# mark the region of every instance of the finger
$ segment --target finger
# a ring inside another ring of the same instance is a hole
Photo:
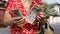
[[[38,16],[42,19],[46,18],[46,16],[42,15]]]
[[[24,21],[24,19],[20,19],[22,20],[15,21],[18,23]]]
[[[43,19],[39,16],[37,16],[38,19]]]
[[[40,12],[40,15],[38,15],[42,18],[45,18],[46,16],[44,12]]]
[[[42,17],[46,17],[46,15],[39,15]]]
[[[41,18],[38,16],[35,18],[39,21]]]
[[[12,19],[15,21],[17,21],[23,18],[21,17],[16,17]]]
[[[20,19],[22,20],[14,21],[15,24],[19,24],[23,23],[24,19]]]

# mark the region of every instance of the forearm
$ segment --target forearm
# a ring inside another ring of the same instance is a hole
[[[4,25],[12,25],[13,24],[11,18],[11,17],[7,11],[6,10],[4,17]]]
[[[6,20],[5,18],[4,22],[4,26],[5,25],[9,26],[15,24],[10,20]]]

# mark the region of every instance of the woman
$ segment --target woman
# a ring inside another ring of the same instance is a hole
[[[10,25],[11,28],[10,33],[11,34],[36,34],[34,33],[38,30],[37,26],[38,27],[35,23],[30,24],[32,23],[28,22],[25,18],[22,17],[25,17],[35,4],[40,5],[42,8],[44,6],[42,2],[42,0],[8,0],[8,2],[4,5],[7,7],[4,18],[4,24],[6,25]],[[21,11],[23,16],[19,17],[14,17],[13,12],[10,10],[15,10],[19,8]],[[44,18],[46,17],[44,13],[42,12],[40,12],[38,13],[36,18],[38,19],[36,19],[39,23],[40,21],[41,17]],[[44,25],[46,23],[41,24]],[[18,24],[20,25],[15,25]]]

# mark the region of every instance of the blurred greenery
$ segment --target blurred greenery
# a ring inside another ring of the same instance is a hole
[[[48,14],[51,10],[50,6],[45,2],[44,3],[44,8],[46,8],[45,13]]]

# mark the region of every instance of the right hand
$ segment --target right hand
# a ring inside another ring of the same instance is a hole
[[[11,16],[8,11],[6,11],[4,17],[4,25],[9,25],[18,24],[22,24],[24,21],[23,17],[21,20],[21,17],[15,17],[11,18]]]
[[[12,23],[18,25],[22,24],[24,21],[25,20],[21,17],[16,17],[12,18]]]

